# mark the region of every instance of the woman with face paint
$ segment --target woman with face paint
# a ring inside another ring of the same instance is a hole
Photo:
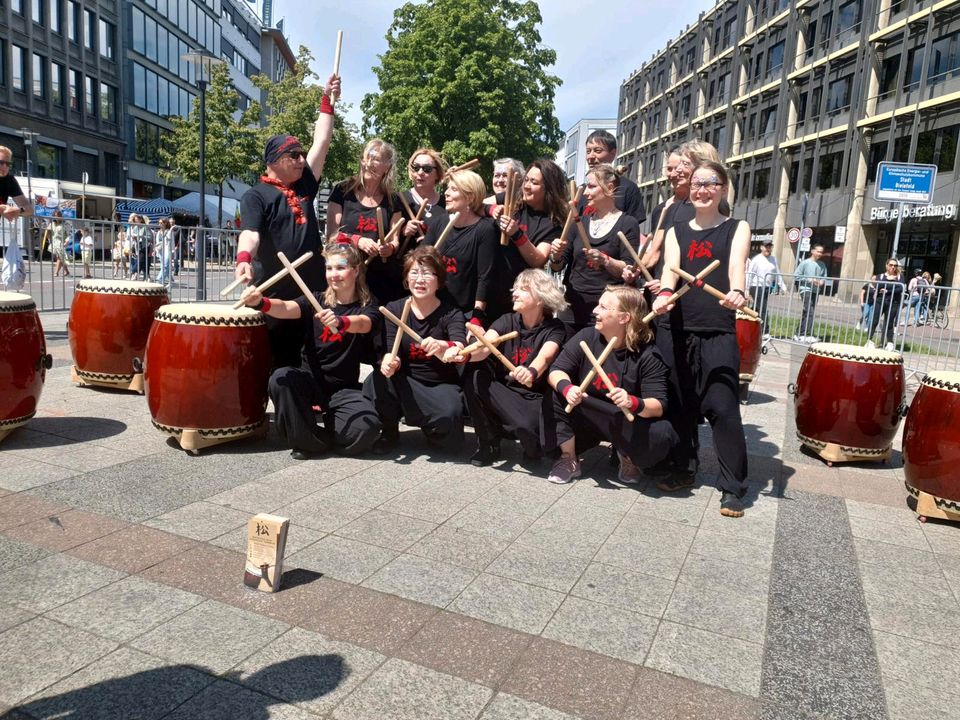
[[[266,298],[253,286],[248,287],[241,297],[245,304],[277,319],[301,320],[304,337],[302,366],[296,367],[280,367],[272,373],[269,383],[269,393],[275,408],[275,424],[280,435],[291,448],[294,459],[304,459],[333,447],[342,453],[359,454],[371,448],[379,435],[381,425],[373,404],[362,395],[359,382],[362,338],[379,329],[381,318],[365,282],[363,257],[356,248],[348,244],[329,243],[324,250],[327,289],[313,293],[323,309],[319,314],[305,295],[293,301]],[[315,411],[315,406],[320,406],[320,418]],[[318,419],[323,421],[323,430],[318,425]]]

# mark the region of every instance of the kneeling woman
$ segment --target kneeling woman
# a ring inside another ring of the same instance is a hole
[[[668,369],[652,341],[652,332],[642,319],[648,310],[641,291],[623,286],[607,286],[594,311],[595,321],[593,327],[583,329],[567,342],[551,369],[548,382],[555,390],[550,417],[544,420],[548,446],[559,444],[562,456],[554,465],[548,479],[555,484],[568,483],[581,474],[577,452],[596,446],[602,439],[611,441],[620,458],[619,481],[633,485],[641,480],[641,467],[648,467],[663,459],[678,438],[670,423],[663,419],[667,395]],[[598,376],[581,392],[579,385],[593,368],[579,344],[584,341],[598,360],[606,346],[614,338],[617,344],[601,365],[616,389],[609,391]],[[632,423],[626,419],[623,410],[631,411],[635,417]],[[564,412],[567,404],[574,406],[571,413]]]
[[[448,301],[441,301],[436,294],[445,285],[446,269],[438,252],[431,246],[420,246],[407,255],[404,262],[404,284],[410,290],[412,301],[407,323],[422,339],[421,343],[415,342],[404,332],[397,356],[387,353],[376,370],[368,376],[364,384],[364,394],[377,408],[383,425],[382,434],[374,448],[374,452],[387,452],[396,446],[398,439],[398,427],[401,417],[410,425],[421,427],[429,442],[455,447],[462,443],[463,433],[462,402],[458,369],[454,364],[465,361],[459,354],[465,339],[465,317],[459,309]],[[385,347],[391,350],[399,328],[387,319]],[[388,304],[387,308],[397,317],[401,317],[405,300],[401,299]]]
[[[292,449],[294,458],[305,459],[311,454],[323,452],[331,445],[347,453],[361,453],[371,448],[379,435],[381,425],[373,404],[363,397],[359,383],[360,356],[363,337],[379,327],[380,316],[365,283],[363,258],[354,246],[332,243],[325,248],[327,290],[313,293],[324,310],[318,314],[306,295],[294,300],[266,299],[253,285],[244,291],[242,299],[248,305],[278,319],[301,319],[304,335],[302,367],[280,367],[272,373],[269,383],[269,393],[275,408],[275,424],[280,435]],[[326,433],[318,428],[315,407],[319,405]]]
[[[488,465],[500,456],[500,428],[514,434],[520,442],[527,460],[542,457],[541,439],[542,431],[541,422],[547,371],[558,354],[565,339],[565,327],[556,315],[567,307],[562,294],[548,274],[539,269],[526,269],[517,276],[512,292],[514,312],[498,318],[484,335],[491,340],[514,331],[518,332],[518,337],[504,342],[497,347],[517,368],[511,373],[484,348],[472,354],[470,360],[475,363],[464,374],[464,395],[478,438],[478,447],[470,462],[477,466]]]

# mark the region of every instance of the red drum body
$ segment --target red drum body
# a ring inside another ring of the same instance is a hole
[[[816,343],[811,345],[800,369],[795,390],[795,414],[798,439],[827,461],[885,460],[890,456],[892,443],[902,417],[904,406],[904,377],[902,356],[893,352],[832,343]]]
[[[45,371],[51,367],[50,356],[46,354],[45,339],[34,301],[29,295],[0,291],[0,440],[13,429],[25,424],[35,415],[45,378]]]
[[[155,427],[178,438],[183,449],[195,451],[202,447],[253,434],[265,429],[265,411],[268,399],[267,388],[271,367],[268,336],[263,314],[248,308],[235,309],[222,305],[194,304],[163,305],[157,312],[147,343],[144,377],[146,398]]]
[[[737,338],[740,354],[740,381],[749,383],[754,379],[760,362],[762,347],[762,326],[761,321],[737,310],[736,317],[736,326]]]
[[[74,380],[82,384],[120,386],[142,392],[142,366],[147,340],[155,312],[169,302],[166,290],[161,284],[131,281],[98,279],[78,281],[71,308],[68,323],[69,342],[74,360]]]
[[[960,372],[934,371],[925,377],[912,402],[906,418],[903,439],[903,455],[906,489],[918,498],[918,513],[944,518],[939,513],[922,510],[921,503],[925,500],[932,500],[931,506],[960,520]]]

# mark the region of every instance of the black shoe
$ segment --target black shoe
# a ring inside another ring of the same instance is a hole
[[[381,430],[381,435],[375,442],[372,447],[372,453],[380,455],[391,452],[397,447],[399,439],[399,432],[397,427],[388,427],[384,426]]]
[[[291,456],[293,459],[301,461],[310,459],[311,455],[309,453],[295,449],[291,450]]]
[[[478,448],[471,457],[470,462],[473,466],[482,467],[490,465],[495,461],[499,459],[501,454],[500,451],[499,442],[486,443],[478,442]]]
[[[720,514],[727,517],[739,518],[743,516],[745,509],[741,498],[731,492],[723,491],[721,498]]]
[[[665,458],[651,467],[645,468],[644,473],[648,476],[654,478],[667,478],[673,474],[673,466],[669,458]]]
[[[676,492],[692,487],[694,483],[694,476],[690,474],[679,472],[674,473],[658,481],[656,485],[658,490],[669,493]]]
[[[611,445],[608,460],[610,467],[619,467],[619,455],[615,447]]]

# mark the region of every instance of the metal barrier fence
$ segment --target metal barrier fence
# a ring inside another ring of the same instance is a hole
[[[76,280],[84,277],[107,279],[137,279],[158,282],[167,287],[171,302],[192,302],[198,299],[197,238],[206,235],[207,247],[204,279],[205,299],[219,300],[219,290],[233,282],[238,232],[234,230],[174,226],[173,230],[164,231],[156,224],[117,223],[99,220],[64,219],[59,231],[50,218],[35,218],[17,232],[6,232],[0,239],[0,252],[6,252],[9,244],[19,239],[26,278],[22,292],[31,294],[40,310],[67,310],[71,304]]]
[[[785,343],[803,346],[819,341],[888,349],[902,353],[909,374],[922,374],[932,370],[960,370],[960,330],[956,313],[949,303],[960,288],[928,285],[911,294],[906,283],[827,277],[812,282],[809,278],[771,274],[761,278],[751,274],[747,279],[752,305],[760,314],[764,325],[765,341],[769,343]]]

